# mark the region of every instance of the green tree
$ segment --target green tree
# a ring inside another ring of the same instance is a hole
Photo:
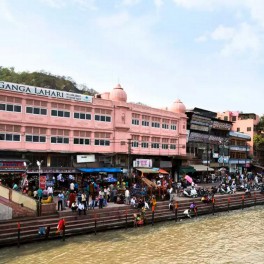
[[[76,83],[71,77],[59,76],[54,75],[50,73],[44,71],[36,72],[15,72],[15,69],[13,67],[7,68],[0,66],[0,80],[10,82],[29,85],[34,86],[46,88],[59,90],[90,95],[94,95],[98,93],[94,90],[89,88],[85,85],[85,89],[79,89]]]
[[[253,140],[255,149],[257,150],[261,145],[264,145],[264,136],[260,133],[255,135],[254,134]]]
[[[256,130],[259,131],[264,131],[264,116],[263,114],[260,118],[260,120],[256,127]]]

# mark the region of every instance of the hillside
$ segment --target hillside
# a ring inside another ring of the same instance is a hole
[[[7,68],[0,66],[0,80],[14,83],[23,84],[40,87],[77,93],[79,93],[93,96],[98,93],[98,92],[93,89],[89,88],[84,84],[78,85],[71,77],[59,76],[54,75],[43,71],[37,72],[15,72],[15,68]]]

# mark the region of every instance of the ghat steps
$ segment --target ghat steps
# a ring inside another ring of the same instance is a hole
[[[46,239],[38,236],[38,230],[40,226],[50,227],[50,231],[48,239],[52,239],[60,237],[56,233],[56,228],[59,220],[62,216],[66,222],[66,227],[65,236],[97,232],[112,229],[129,227],[133,227],[133,214],[139,211],[130,207],[123,205],[119,207],[107,207],[102,209],[88,210],[87,211],[86,215],[79,216],[77,212],[63,211],[53,215],[42,217],[27,217],[19,220],[20,226],[20,243],[36,241]],[[178,202],[177,218],[183,218],[183,211],[189,207],[191,202],[194,201],[198,208],[197,213],[198,215],[210,214],[222,211],[240,209],[247,207],[264,204],[264,195],[259,192],[251,193],[251,197],[247,197],[240,193],[229,195],[217,195],[216,194],[214,208],[212,204],[205,204],[201,202],[199,198],[192,199],[188,198],[181,198]],[[18,231],[17,226],[17,220],[12,220],[8,221],[0,221],[0,246],[13,245],[17,244]],[[154,223],[169,220],[176,220],[174,211],[169,210],[168,201],[158,201],[154,216]],[[152,223],[152,214],[151,210],[147,210],[146,213],[147,224]]]

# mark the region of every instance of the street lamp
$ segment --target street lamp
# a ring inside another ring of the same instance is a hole
[[[40,176],[41,166],[43,162],[43,160],[39,161],[37,159],[36,163],[38,167],[38,171],[39,177],[38,176],[39,184],[39,189],[40,187]]]

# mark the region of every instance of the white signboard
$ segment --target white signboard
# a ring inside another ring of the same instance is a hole
[[[94,97],[85,95],[74,93],[51,89],[29,86],[22,84],[11,83],[3,81],[0,81],[0,89],[15,92],[30,94],[42,96],[51,97],[55,98],[71,100],[87,102],[92,103],[92,98]]]
[[[133,167],[135,168],[139,167],[137,168],[151,168],[152,166],[152,160],[150,159],[137,159],[133,161]]]
[[[97,161],[95,159],[95,155],[77,155],[77,163],[84,163],[89,162],[93,162]]]

